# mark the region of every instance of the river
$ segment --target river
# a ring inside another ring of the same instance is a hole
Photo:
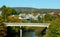
[[[29,32],[25,32],[23,33],[23,37],[38,37],[34,31],[27,31]]]

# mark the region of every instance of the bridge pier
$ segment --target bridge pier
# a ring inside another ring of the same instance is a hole
[[[22,30],[20,25],[20,37],[22,37]]]

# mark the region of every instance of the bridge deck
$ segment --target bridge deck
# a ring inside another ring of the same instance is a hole
[[[7,27],[8,26],[30,26],[41,27],[49,27],[50,24],[48,23],[5,23]]]

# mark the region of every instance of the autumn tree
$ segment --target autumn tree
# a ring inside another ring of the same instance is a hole
[[[14,22],[21,23],[22,21],[17,17],[19,16],[13,16],[15,17],[9,16],[7,18],[8,22]]]
[[[4,20],[2,16],[0,16],[0,37],[5,37],[7,35],[6,32],[7,31],[6,26],[4,22]]]

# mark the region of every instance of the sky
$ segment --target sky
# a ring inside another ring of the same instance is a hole
[[[8,7],[27,7],[40,8],[49,8],[56,9],[60,9],[60,0],[0,0],[0,7],[3,7],[1,6],[6,5]]]

